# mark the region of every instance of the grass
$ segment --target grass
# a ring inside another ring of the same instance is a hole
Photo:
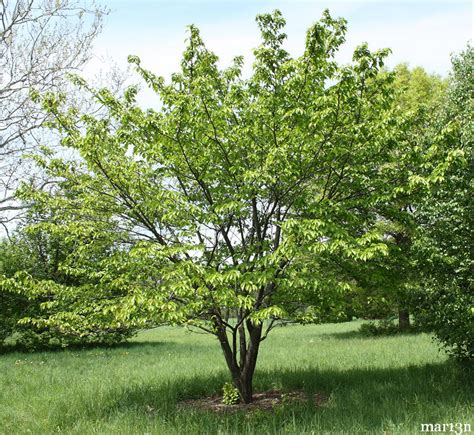
[[[426,334],[371,338],[362,337],[357,331],[359,322],[313,326],[289,326],[276,329],[262,345],[255,381],[255,390],[278,388],[289,391],[302,388],[307,394],[322,393],[330,397],[329,402],[323,407],[316,409],[310,403],[287,405],[272,412],[237,413],[217,415],[210,412],[177,408],[178,401],[218,393],[228,377],[217,341],[209,336],[187,332],[183,329],[166,327],[144,332],[127,344],[110,349],[75,350],[29,354],[14,353],[0,356],[0,433],[10,434],[23,433],[47,434],[56,432],[86,434],[259,434],[276,433],[415,434],[420,432],[421,423],[470,423],[474,429],[472,414],[472,374],[449,361]]]

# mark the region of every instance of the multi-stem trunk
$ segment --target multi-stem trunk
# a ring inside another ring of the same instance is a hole
[[[242,403],[249,403],[252,401],[253,389],[253,380],[262,334],[263,323],[254,324],[247,320],[245,327],[243,325],[234,332],[234,339],[232,345],[229,342],[225,327],[221,326],[218,331],[218,336],[225,358],[228,367],[232,377],[233,382],[239,392]],[[237,333],[239,336],[239,350],[237,350]],[[238,362],[238,353],[240,354]]]

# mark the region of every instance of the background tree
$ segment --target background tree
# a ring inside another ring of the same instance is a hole
[[[34,317],[38,319],[47,318],[56,313],[66,311],[77,304],[81,304],[84,298],[91,299],[91,294],[86,291],[90,284],[96,282],[92,276],[86,277],[69,274],[64,262],[79,246],[81,239],[84,244],[91,235],[84,233],[72,238],[60,237],[48,230],[49,225],[57,223],[55,215],[35,207],[30,209],[23,224],[18,227],[10,238],[0,242],[0,274],[5,280],[0,283],[0,350],[20,349],[29,351],[38,349],[84,345],[110,344],[123,341],[133,334],[134,330],[125,325],[119,326],[110,323],[110,316],[106,313],[84,312],[83,318],[88,321],[76,322],[74,328],[61,328],[42,324],[22,323],[22,319]],[[25,294],[19,290],[24,279],[32,279],[41,280],[45,285],[41,292]],[[90,256],[92,262],[111,254],[112,248],[110,244],[104,243],[100,246],[96,245],[95,254]],[[81,287],[83,294],[72,294],[62,293],[61,298],[57,298],[54,289],[56,285],[65,285],[73,287]],[[101,296],[111,299],[117,296],[117,291]]]
[[[470,359],[474,358],[474,296],[472,276],[474,260],[473,253],[474,227],[473,222],[474,210],[472,197],[474,165],[473,154],[474,120],[474,49],[469,45],[466,50],[452,59],[453,68],[446,102],[438,116],[437,123],[441,126],[439,135],[433,139],[438,145],[437,152],[442,156],[454,150],[460,154],[461,158],[454,160],[446,173],[433,187],[430,195],[420,202],[416,213],[419,226],[417,237],[417,247],[419,251],[419,267],[425,271],[425,277],[429,286],[424,302],[423,310],[420,314],[423,322],[456,357]]]
[[[65,90],[67,82],[66,77],[67,73],[77,71],[89,59],[92,42],[100,30],[103,15],[107,10],[96,6],[91,1],[87,5],[75,0],[16,0],[0,0],[0,224],[6,228],[6,223],[26,207],[14,201],[14,192],[21,180],[37,181],[32,168],[21,156],[27,151],[37,147],[42,142],[44,131],[40,130],[48,116],[30,97],[31,88],[40,92]]]
[[[428,131],[434,129],[432,118],[434,113],[439,111],[445,99],[447,81],[437,75],[429,74],[421,67],[417,67],[411,70],[404,63],[395,68],[396,77],[394,83],[397,97],[396,102],[400,110],[400,114],[408,119],[410,125],[408,142],[415,151],[406,169],[406,173],[423,173],[415,167],[420,164],[420,159],[432,144],[426,140]],[[405,212],[401,214],[401,219],[395,214],[387,217],[387,232],[394,244],[393,248],[396,252],[390,257],[394,260],[391,265],[392,277],[390,281],[394,284],[390,299],[394,301],[398,311],[399,327],[401,331],[410,328],[410,313],[416,304],[421,282],[421,273],[414,260],[413,241],[413,236],[416,229],[416,224],[413,215],[419,201],[426,193],[424,188],[411,190],[408,195],[401,196],[396,206]]]
[[[399,330],[406,330],[410,328],[410,314],[418,305],[421,294],[425,291],[422,270],[416,260],[416,250],[412,244],[417,228],[415,213],[419,203],[429,193],[425,185],[414,184],[412,188],[404,189],[388,201],[377,205],[380,216],[380,228],[384,231],[390,254],[384,258],[379,258],[361,265],[356,263],[347,266],[359,285],[359,291],[354,294],[354,301],[359,307],[359,317],[369,317],[387,318],[393,315],[398,317]],[[398,164],[399,175],[408,185],[408,178],[413,175],[428,176],[433,169],[423,170],[423,160],[433,146],[435,133],[443,126],[436,119],[436,115],[441,110],[446,98],[447,81],[436,75],[428,74],[421,66],[410,70],[406,64],[400,64],[393,69],[394,77],[393,84],[396,110],[394,115],[398,118],[404,134],[399,146],[405,150],[403,160]]]
[[[352,285],[333,258],[364,261],[387,253],[376,204],[389,202],[407,176],[401,180],[399,166],[404,150],[396,139],[403,136],[402,126],[392,114],[393,74],[380,73],[388,49],[371,53],[365,44],[355,50],[352,65],[339,66],[333,57],[344,40],[346,25],[344,19],[333,19],[328,12],[308,30],[304,55],[294,59],[283,49],[285,22],[279,12],[257,16],[263,44],[256,50],[252,76],[248,80],[241,77],[242,58],[237,57],[229,68],[220,71],[215,54],[206,49],[196,27],[190,26],[188,44],[178,73],[173,74],[170,83],[142,68],[136,56],[129,59],[160,97],[161,111],[142,110],[135,104],[136,88],[130,88],[120,100],[105,89],[92,92],[108,111],[108,117],[100,118],[61,110],[62,98],[49,94],[42,99],[45,107],[55,116],[54,125],[65,135],[62,145],[78,150],[83,161],[37,160],[75,195],[66,197],[24,188],[22,198],[33,200],[61,218],[47,227],[52,233],[68,238],[84,234],[90,235],[63,263],[70,274],[96,279],[84,290],[82,286],[54,285],[58,300],[62,294],[95,295],[45,319],[29,319],[32,323],[69,329],[91,312],[113,314],[117,326],[123,324],[139,326],[156,319],[196,327],[217,337],[233,380],[244,403],[252,401],[252,382],[260,345],[280,319],[317,320],[322,302],[327,305]],[[28,278],[6,281],[28,294],[52,288],[42,280]],[[113,254],[97,260],[94,252],[105,240],[114,242]],[[113,299],[97,297],[115,290],[121,295]]]

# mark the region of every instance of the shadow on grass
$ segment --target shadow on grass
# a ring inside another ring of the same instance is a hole
[[[135,349],[135,348],[139,349],[145,347],[152,347],[175,346],[180,346],[180,344],[169,341],[164,341],[162,342],[149,340],[151,341],[130,341],[119,343],[109,346],[110,349]]]
[[[362,339],[372,339],[392,337],[411,336],[423,333],[425,331],[414,329],[404,331],[397,331],[388,333],[372,334],[366,333],[359,330],[351,331],[345,331],[329,333],[322,333],[318,336],[322,338],[327,338],[340,340],[353,339],[357,338]]]
[[[254,391],[277,389],[285,391],[304,390],[310,398],[319,392],[330,399],[322,407],[316,407],[310,399],[305,405],[291,404],[270,412],[257,412],[254,416],[241,413],[221,414],[177,407],[178,403],[186,399],[210,396],[219,392],[228,378],[225,372],[216,375],[174,379],[164,384],[153,385],[149,384],[135,385],[112,393],[107,407],[102,409],[103,415],[132,413],[147,418],[157,418],[179,426],[188,425],[197,427],[205,421],[215,428],[223,422],[235,432],[257,422],[260,432],[273,432],[272,428],[287,424],[290,418],[295,426],[292,430],[303,432],[317,426],[320,431],[346,431],[350,434],[357,426],[362,431],[387,429],[387,424],[413,429],[422,422],[453,421],[459,417],[459,409],[468,409],[473,399],[473,369],[462,367],[452,362],[390,369],[356,369],[344,371],[332,370],[293,370],[287,369],[256,372]]]
[[[340,340],[349,339],[360,338],[364,339],[370,337],[368,337],[357,330],[358,331],[345,331],[330,333],[323,333],[319,334],[319,337],[325,339],[336,339]]]
[[[99,343],[75,345],[63,346],[56,346],[40,347],[32,349],[28,349],[22,346],[16,346],[0,347],[0,355],[5,355],[15,353],[21,354],[50,353],[58,353],[72,351],[83,351],[106,350],[112,350],[119,349],[128,350],[144,348],[159,348],[164,346],[168,347],[172,346],[177,347],[181,345],[179,344],[168,341],[164,342],[154,341],[123,341],[125,342],[111,344]]]

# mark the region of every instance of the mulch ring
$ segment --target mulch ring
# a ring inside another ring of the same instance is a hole
[[[311,398],[315,407],[322,407],[328,402],[329,398],[323,394],[317,393],[312,397],[308,397],[303,391],[283,392],[276,390],[272,390],[253,394],[253,401],[249,404],[241,403],[234,405],[227,405],[222,402],[222,396],[216,396],[187,400],[180,402],[179,406],[183,408],[191,408],[208,411],[219,412],[251,411],[256,410],[264,410],[269,411],[280,405],[303,403],[307,403]]]

